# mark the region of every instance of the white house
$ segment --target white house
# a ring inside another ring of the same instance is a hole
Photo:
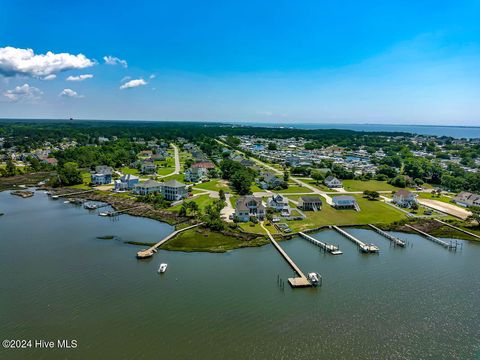
[[[165,199],[172,201],[177,201],[187,197],[188,195],[188,190],[186,185],[176,180],[171,180],[160,184],[160,190]]]
[[[468,192],[462,192],[455,196],[452,200],[452,201],[461,206],[467,207],[474,206],[480,206],[480,195],[475,194]]]
[[[122,191],[129,190],[133,189],[134,186],[139,183],[139,177],[136,176],[131,174],[125,174],[127,175],[123,175],[120,179],[115,180],[115,191]]]
[[[185,181],[194,182],[199,182],[203,180],[208,179],[208,169],[203,167],[191,167],[185,171],[184,175],[184,179]]]
[[[144,174],[151,174],[156,172],[157,167],[154,162],[154,161],[150,158],[143,161],[142,160],[141,167],[141,172]]]
[[[399,189],[393,196],[393,203],[401,207],[407,208],[411,208],[412,204],[417,202],[416,196],[411,192],[407,190],[403,189]]]
[[[96,166],[95,171],[91,176],[91,182],[96,185],[99,185],[110,184],[112,180],[112,176],[113,170],[111,167],[102,165],[100,166]]]
[[[244,222],[248,222],[252,216],[258,218],[256,219],[263,220],[265,217],[265,211],[266,209],[260,197],[255,197],[251,195],[246,195],[248,196],[243,196],[238,199],[236,203],[235,210],[235,218],[239,221]]]
[[[152,180],[147,180],[147,181],[140,183],[135,184],[133,187],[133,193],[140,195],[145,195],[157,193],[160,193],[161,189],[161,185],[162,183]]]
[[[323,203],[319,196],[301,196],[298,201],[298,206],[300,209],[317,211],[321,209]]]
[[[341,188],[343,185],[341,181],[335,177],[331,176],[328,176],[324,181],[325,185],[329,187],[330,188]]]
[[[289,216],[291,211],[288,200],[288,198],[280,194],[274,194],[269,198],[267,202],[267,206],[279,212],[284,216]]]

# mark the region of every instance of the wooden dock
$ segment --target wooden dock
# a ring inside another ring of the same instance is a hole
[[[283,257],[292,268],[298,276],[294,278],[289,278],[288,281],[291,287],[311,287],[312,285],[304,274],[300,269],[282,248],[275,240],[269,231],[264,226],[261,222],[261,227],[265,230],[271,242],[277,250]]]
[[[112,216],[111,217],[120,215],[130,210],[131,210],[147,206],[147,204],[144,204],[132,207],[131,207],[121,210],[116,210],[108,212],[107,213],[108,216]],[[107,206],[109,205],[111,204],[107,204]]]
[[[199,226],[203,224],[204,223],[198,223],[200,224],[195,224],[175,231],[165,237],[160,241],[154,245],[147,249],[139,251],[136,256],[137,258],[142,259],[147,258],[153,256],[153,254],[157,252],[157,248],[158,248],[169,240],[176,236],[178,234],[182,232]]]
[[[352,235],[338,227],[338,226],[333,225],[332,228],[333,228],[338,232],[356,244],[362,252],[367,253],[379,253],[379,247],[373,244],[367,244],[361,241]]]
[[[422,235],[426,238],[436,243],[441,245],[446,248],[456,250],[457,248],[458,243],[447,242],[431,235],[410,225],[406,224],[404,225],[407,226],[407,227],[421,234]]]
[[[321,241],[314,238],[313,237],[302,232],[299,232],[299,235],[305,239],[318,246],[325,251],[328,252],[333,255],[339,255],[343,254],[343,252],[339,250],[339,247],[332,244],[329,244],[321,242]]]
[[[60,197],[68,197],[78,195],[89,193],[95,191],[93,190],[84,190],[84,191],[68,193],[58,194],[53,194],[51,195],[56,195]]]
[[[442,221],[437,219],[433,219],[436,221],[444,225],[452,228],[458,231],[462,232],[475,238],[480,239],[480,236],[476,234],[466,230],[453,225]]]
[[[372,224],[369,224],[370,227],[378,233],[394,243],[396,245],[403,247],[405,247],[406,243],[406,241],[401,240],[398,238],[378,228]]]

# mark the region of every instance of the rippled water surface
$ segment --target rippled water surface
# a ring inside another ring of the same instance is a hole
[[[290,289],[286,284],[284,292],[277,284],[278,275],[285,281],[293,273],[272,246],[239,250],[224,254],[188,253],[159,251],[151,260],[139,261],[134,256],[139,247],[125,244],[124,241],[156,241],[172,231],[171,226],[147,219],[120,216],[118,221],[100,217],[79,207],[52,200],[40,193],[29,199],[21,199],[4,192],[0,194],[0,237],[0,332],[2,339],[77,339],[79,346],[73,350],[0,350],[0,358],[38,359],[65,358],[130,358],[280,359],[480,359],[480,244],[464,242],[463,249],[455,253],[416,235],[398,234],[410,242],[406,249],[393,247],[388,240],[369,230],[346,229],[362,240],[380,245],[380,255],[362,255],[352,243],[329,229],[312,235],[316,238],[339,245],[344,254],[340,256],[325,254],[304,239],[298,238],[280,244],[305,272],[318,271],[323,277],[323,287],[314,289]],[[156,271],[160,262],[168,262],[168,271],[160,277]],[[115,235],[113,240],[96,239],[103,235]]]

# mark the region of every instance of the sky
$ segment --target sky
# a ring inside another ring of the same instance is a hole
[[[393,1],[285,1],[281,0],[203,1],[42,1],[0,0],[0,118],[49,118],[257,122],[280,123],[350,123],[480,125],[480,1],[443,1],[439,0]]]

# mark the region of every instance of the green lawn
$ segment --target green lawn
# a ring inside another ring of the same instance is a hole
[[[259,237],[255,239],[247,241],[241,239],[233,236],[226,236],[221,233],[213,232],[199,228],[194,228],[181,233],[173,239],[166,243],[162,248],[166,250],[189,251],[225,252],[226,251],[244,247],[259,246],[266,244],[269,241],[264,237]]]
[[[135,168],[123,167],[121,169],[120,167],[120,172],[124,174],[129,174],[137,176],[139,176],[139,170]]]
[[[348,191],[363,191],[367,190],[374,191],[394,191],[399,190],[399,188],[389,184],[385,181],[371,180],[366,181],[358,180],[343,180],[344,189]]]
[[[191,199],[186,199],[185,202],[189,202],[192,201],[196,203],[202,211],[208,204],[214,203],[212,202],[216,199],[212,199],[208,194],[206,195],[201,195]],[[179,204],[174,206],[167,209],[167,210],[177,212],[179,211],[182,205],[183,204]]]
[[[244,223],[238,223],[238,224],[242,229],[243,231],[251,233],[262,234],[266,234],[264,229],[263,229],[259,223],[255,224],[251,223],[252,222],[248,222]],[[265,224],[265,227],[269,230],[271,234],[277,234],[278,232],[276,228],[272,225],[269,225]]]
[[[301,231],[327,225],[352,225],[389,223],[406,218],[406,214],[395,208],[380,201],[370,201],[359,196],[355,196],[361,209],[360,213],[354,210],[337,210],[324,203],[322,210],[317,212],[307,211],[303,211],[307,215],[306,219],[299,221],[292,221],[286,222],[294,231]]]
[[[218,191],[222,189],[226,192],[231,191],[226,181],[221,179],[214,179],[210,181],[196,185],[194,186],[197,188],[214,191]]]
[[[427,199],[435,200],[447,203],[451,203],[452,198],[444,195],[439,196],[435,196],[430,193],[418,193],[418,197],[420,198]]]
[[[173,172],[174,172],[175,168],[173,167],[158,167],[157,170],[157,174],[160,175],[167,175]]]
[[[306,187],[297,185],[288,185],[290,186],[286,189],[284,189],[277,191],[280,193],[286,194],[291,193],[312,193],[312,191]],[[276,190],[275,192],[277,192]]]
[[[320,182],[317,184],[316,180],[311,179],[309,180],[302,180],[302,181],[319,189],[323,191],[328,192],[334,191],[326,186]]]
[[[174,174],[176,175],[171,175],[164,178],[163,179],[165,182],[171,180],[176,180],[183,183],[184,181],[184,175],[182,174]]]

